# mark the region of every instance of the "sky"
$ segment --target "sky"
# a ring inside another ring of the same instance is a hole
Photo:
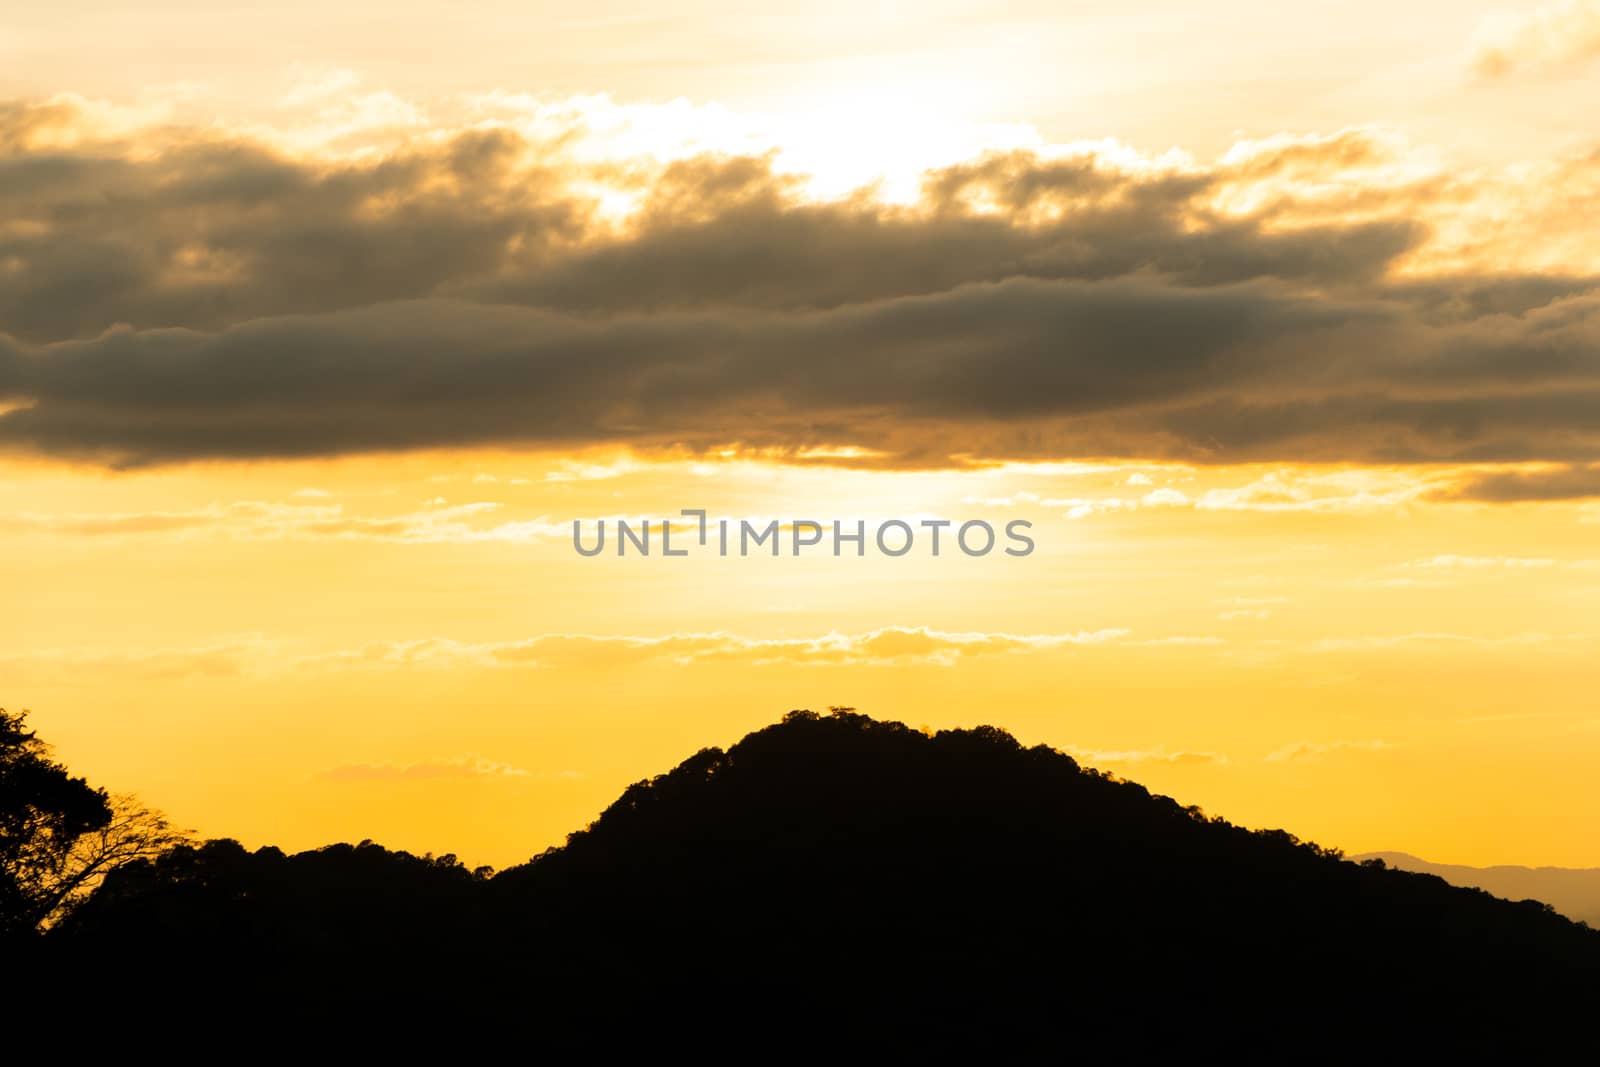
[[[931,728],[991,723],[1249,826],[1278,827],[1346,851],[1401,850],[1443,863],[1599,866],[1600,659],[1600,145],[1586,116],[1600,80],[1600,5],[1163,4],[679,5],[408,4],[65,4],[10,13],[0,31],[0,591],[0,706],[23,709],[69,767],[202,833],[295,849],[361,838],[503,867],[589,823],[625,786],[803,707],[845,706]],[[616,523],[673,520],[676,545],[696,543],[686,509],[780,531],[779,554],[616,555]],[[959,552],[955,527],[1028,522],[1029,554]],[[867,551],[792,548],[804,521],[864,525]],[[600,556],[575,552],[573,522],[614,535]],[[919,535],[903,557],[875,545],[899,521]]]

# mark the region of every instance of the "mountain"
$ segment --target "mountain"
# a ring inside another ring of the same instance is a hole
[[[36,973],[128,976],[131,960],[161,981],[116,984],[124,1002],[146,996],[245,1033],[462,1034],[564,1056],[614,1050],[724,1056],[1114,1054],[1120,1057],[1369,1055],[1375,1048],[1484,1053],[1568,1039],[1583,1026],[1600,968],[1600,936],[1535,903],[1514,904],[1428,876],[1350,862],[1281,830],[1247,831],[990,727],[928,733],[850,713],[795,712],[728,749],[704,748],[667,773],[631,786],[591,826],[525,864],[489,877],[453,862],[349,844],[292,856],[222,840],[120,871],[42,942],[28,966]]]
[[[1478,867],[1432,863],[1403,852],[1374,852],[1352,857],[1353,862],[1379,859],[1392,868],[1438,876],[1453,885],[1478,888],[1508,900],[1533,899],[1550,904],[1558,913],[1600,929],[1600,868],[1531,867],[1508,865]]]

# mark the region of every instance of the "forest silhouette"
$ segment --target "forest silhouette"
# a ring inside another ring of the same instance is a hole
[[[1307,1059],[1403,1047],[1429,1052],[1527,1051],[1586,1036],[1600,965],[1600,934],[1533,901],[1513,903],[1429,877],[1351,861],[1281,830],[1249,831],[991,727],[925,732],[838,708],[826,716],[798,710],[727,749],[705,748],[663,775],[631,785],[593,824],[524,864],[496,873],[360,842],[293,854],[221,840],[181,843],[113,866],[95,888],[48,924],[13,922],[3,941],[11,977],[45,990],[71,980],[113,985],[119,1011],[168,1013],[282,1037],[342,1030],[390,1037],[436,1029],[525,1042],[544,1052],[674,1048],[687,1040],[713,1054],[768,1057],[801,1050],[881,1049],[897,1054],[1110,1052],[1125,1056],[1219,1053],[1231,1057],[1269,1047]],[[3,766],[5,804],[16,809],[19,759]],[[95,822],[78,791],[74,818]]]

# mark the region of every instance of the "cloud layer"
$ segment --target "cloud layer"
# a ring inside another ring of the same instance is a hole
[[[488,122],[338,154],[235,131],[164,129],[98,133],[70,102],[0,107],[0,448],[119,466],[494,445],[557,448],[599,444],[706,452],[739,445],[817,462],[936,467],[999,459],[1119,456],[1204,462],[1589,462],[1600,458],[1600,284],[1584,273],[1417,267],[1447,260],[1441,216],[1477,193],[1408,166],[1373,132],[1245,144],[1211,165],[1147,159],[1110,146],[993,154],[927,173],[920,202],[896,206],[867,194],[819,202],[763,155],[596,160],[571,151],[582,122],[564,131]]]
[[[1501,15],[1490,18],[1481,26],[1473,45],[1471,60],[1474,71],[1482,78],[1497,78],[1519,71],[1543,73],[1574,68],[1600,56],[1600,4],[1592,0],[1562,0],[1521,15]]]

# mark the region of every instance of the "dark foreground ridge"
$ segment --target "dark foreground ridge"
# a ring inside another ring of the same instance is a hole
[[[1600,935],[1533,902],[1511,903],[1431,877],[1349,862],[1281,831],[1247,831],[988,727],[931,734],[850,713],[795,712],[724,751],[706,748],[663,776],[631,786],[592,826],[526,864],[494,876],[365,844],[291,855],[218,840],[123,869],[37,945],[37,974],[104,975],[124,1008],[145,997],[188,1019],[227,1020],[255,1033],[288,1034],[311,1023],[371,1034],[454,1032],[469,1040],[510,1037],[533,1048],[691,1047],[722,1056],[768,1056],[806,1046],[931,1051],[1273,1052],[1298,1058],[1405,1044],[1420,1049],[1527,1047],[1581,1032],[1600,971]]]

